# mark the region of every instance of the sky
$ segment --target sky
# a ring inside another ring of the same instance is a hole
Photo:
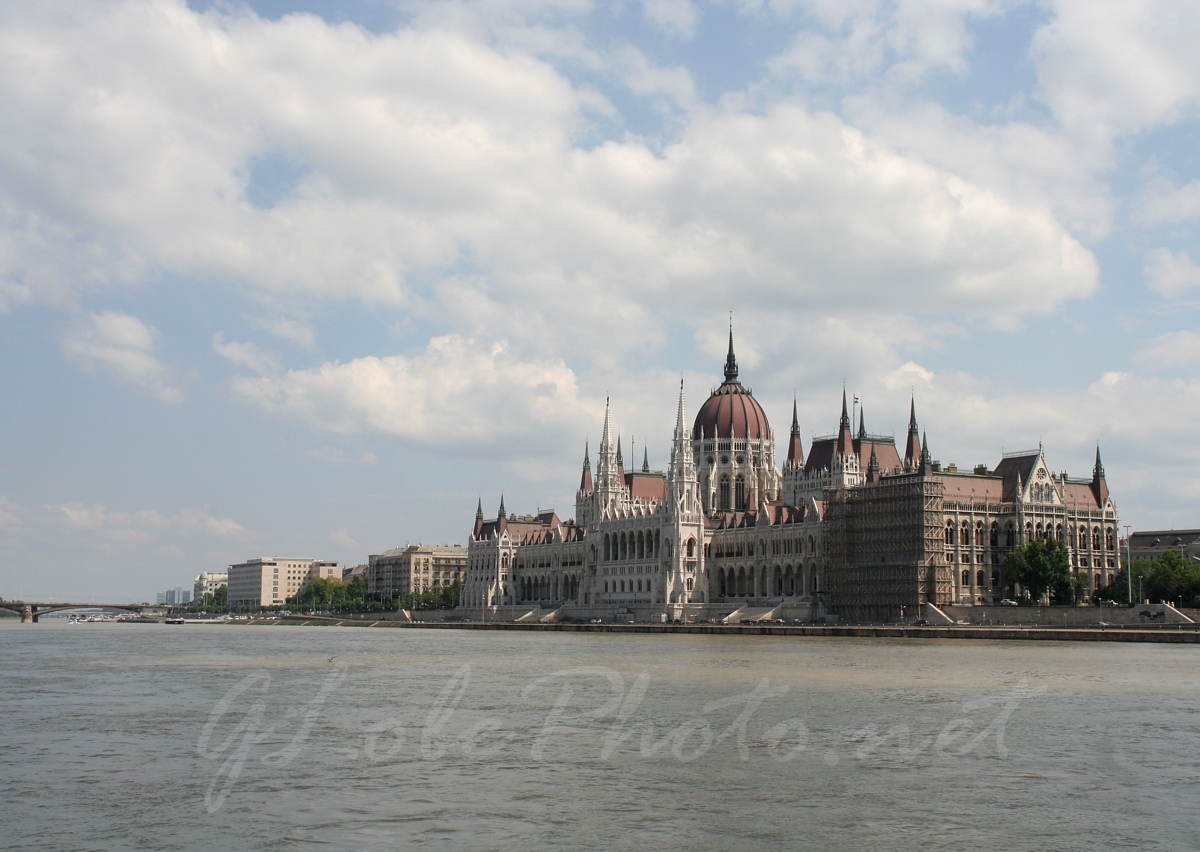
[[[691,416],[721,378],[731,323],[742,380],[766,409],[783,454],[794,399],[805,444],[836,430],[843,389],[860,400],[868,432],[904,436],[912,401],[934,458],[966,468],[1041,445],[1051,469],[1089,478],[1098,446],[1123,524],[1135,530],[1200,527],[1200,328],[1200,53],[1200,3],[1121,0],[550,0],[309,2],[2,0],[0,25],[0,597],[30,599],[136,601],[255,556],[315,557],[355,565],[391,547],[466,542],[479,500],[487,517],[551,508],[571,518],[586,445],[595,457],[608,399],[628,466],[666,466],[681,378]]]

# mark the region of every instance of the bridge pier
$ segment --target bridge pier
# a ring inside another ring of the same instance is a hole
[[[31,605],[25,604],[22,611],[21,622],[24,624],[33,623],[37,623],[38,619]]]

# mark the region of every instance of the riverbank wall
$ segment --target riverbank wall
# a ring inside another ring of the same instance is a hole
[[[574,623],[431,621],[374,620],[369,613],[351,618],[290,616],[270,623],[309,626],[512,631],[719,635],[864,638],[883,639],[966,639],[979,640],[1151,642],[1200,644],[1200,624],[1102,626],[1078,628],[1018,626],[987,626],[825,625],[732,624]]]

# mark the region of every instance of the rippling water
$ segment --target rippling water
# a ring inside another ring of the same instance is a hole
[[[1200,847],[1200,659],[1191,645],[834,639],[744,636],[667,636],[233,626],[44,623],[0,626],[1,718],[0,829],[8,848],[294,848],[389,848],[418,842],[436,848],[731,848],[791,847],[1056,849]]]

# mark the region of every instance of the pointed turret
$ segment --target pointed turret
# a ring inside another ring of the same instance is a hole
[[[912,470],[919,466],[921,454],[921,441],[915,411],[915,397],[910,404],[910,417],[904,463],[906,469]]]
[[[787,459],[787,463],[789,467],[798,468],[804,465],[804,457],[798,421],[797,403],[794,397],[793,408],[793,414]]]
[[[864,408],[860,404],[859,410],[860,416],[860,420],[858,434],[858,438],[860,441],[866,437]]]
[[[477,505],[477,510],[475,518],[474,535],[477,539],[482,531],[483,521],[483,516],[481,496],[480,495]]]
[[[920,457],[919,471],[923,474],[927,472],[931,466],[931,458],[927,438],[927,434],[923,433],[921,440],[922,447]]]
[[[878,482],[880,478],[880,468],[874,445],[872,443],[870,459],[867,470],[867,478],[868,482]]]
[[[688,431],[685,410],[684,385],[682,377],[681,379],[679,396],[677,410],[677,418],[673,438],[675,441],[688,440]]]
[[[691,440],[687,424],[685,409],[684,384],[681,378],[676,422],[673,438],[668,476],[668,485],[671,497],[670,502],[674,511],[682,515],[698,513],[700,509],[698,485]]]
[[[625,503],[627,498],[627,492],[621,458],[619,436],[615,448],[612,439],[611,417],[609,401],[606,400],[605,419],[597,464],[595,485],[596,505],[598,511]]]
[[[622,476],[624,475],[624,470],[620,436],[618,434],[616,449],[616,465]]]
[[[851,423],[847,407],[846,391],[844,387],[843,392],[842,409],[839,428],[839,433],[836,446],[836,455],[842,457],[850,455],[853,451],[853,438],[851,430]]]
[[[648,462],[648,448],[644,447],[644,455],[642,469],[642,473],[650,473],[650,468]]]
[[[590,462],[589,445],[585,441],[585,456],[581,478],[580,491],[584,495],[593,491],[593,482],[591,473]]]
[[[499,507],[497,518],[500,522],[506,520],[507,516],[505,507],[505,503],[503,494],[502,494]]]
[[[1102,508],[1109,498],[1109,492],[1105,477],[1105,472],[1100,453],[1098,442],[1097,444],[1096,455],[1093,472],[1092,488],[1098,503]]]

